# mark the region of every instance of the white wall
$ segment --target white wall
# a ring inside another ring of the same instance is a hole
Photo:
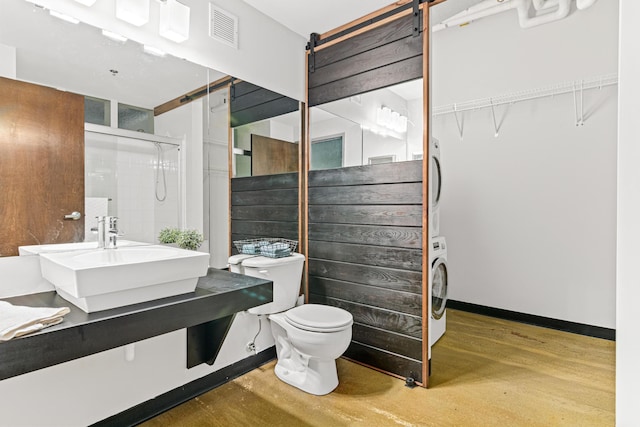
[[[0,43],[0,77],[4,77],[14,79],[16,78],[16,51],[15,47],[7,46]]]
[[[617,101],[615,87],[585,92],[585,126],[575,127],[573,96],[565,95],[513,104],[495,109],[500,127],[499,137],[495,138],[491,109],[463,113],[464,140],[460,141],[454,115],[439,116],[433,122],[432,135],[440,140],[442,153],[443,191],[441,209],[441,233],[449,242],[450,299],[609,328],[615,328],[615,249],[616,133]],[[591,9],[574,13],[562,21],[526,30],[519,29],[515,13],[506,13],[478,21],[461,28],[453,28],[433,34],[432,106],[436,106],[498,95],[617,72],[617,1],[598,1]]]
[[[640,38],[640,30],[637,23],[640,18],[640,3],[634,0],[620,0],[620,64],[618,143],[618,164],[617,297],[616,364],[616,424],[621,427],[634,426],[638,424],[638,402],[640,402],[640,369],[638,365],[638,355],[640,355],[640,337],[637,329],[640,324],[640,311],[637,307],[637,303],[640,299],[640,250],[638,244],[640,240],[640,178],[640,130],[637,123],[640,110],[640,59],[637,49],[637,42]]]
[[[89,7],[71,1],[61,2],[57,0],[39,0],[37,3],[75,17],[93,26],[114,31],[140,43],[153,45],[172,55],[216,70],[299,100],[304,100],[304,60],[306,39],[274,21],[242,1],[232,0],[214,0],[215,4],[230,13],[239,17],[239,46],[237,50],[209,37],[209,1],[197,0],[183,0],[182,2],[191,8],[190,39],[179,44],[158,36],[159,9],[158,2],[151,1],[150,22],[140,27],[135,27],[115,18],[115,0],[102,0]]]

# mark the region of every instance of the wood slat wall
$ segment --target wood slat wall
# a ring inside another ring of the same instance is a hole
[[[423,73],[422,35],[413,37],[413,15],[406,15],[391,22],[322,49],[315,52],[308,75],[308,106],[314,106],[403,82],[421,78]]]
[[[354,316],[353,341],[344,356],[374,367],[422,382],[422,328],[422,161],[414,161],[309,172],[309,301],[343,308]]]
[[[231,241],[238,240],[265,237],[279,237],[298,241],[298,205],[299,201],[298,192],[298,173],[292,173],[251,177],[231,178]],[[238,253],[232,242],[232,254]]]
[[[233,84],[230,106],[231,112],[230,119],[231,127],[235,127],[299,110],[299,102],[293,99],[245,81]]]

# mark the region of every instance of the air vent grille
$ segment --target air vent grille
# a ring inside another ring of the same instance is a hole
[[[238,49],[238,19],[237,17],[222,9],[210,2],[210,36],[220,42]]]

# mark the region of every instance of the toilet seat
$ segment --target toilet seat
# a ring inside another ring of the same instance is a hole
[[[316,304],[305,304],[293,308],[284,313],[285,320],[294,326],[300,329],[312,332],[322,332],[327,333],[340,331],[353,325],[353,316],[345,310],[331,306]]]

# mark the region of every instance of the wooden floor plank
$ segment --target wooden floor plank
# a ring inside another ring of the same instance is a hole
[[[562,332],[448,309],[448,333],[433,347],[431,389],[406,388],[403,381],[342,359],[338,361],[340,384],[334,392],[326,396],[312,396],[280,382],[273,373],[274,361],[235,380],[169,411],[142,425],[147,427],[170,426],[416,426],[613,426],[615,422],[615,342]]]

